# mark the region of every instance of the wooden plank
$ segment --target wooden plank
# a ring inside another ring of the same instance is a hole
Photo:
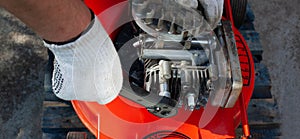
[[[267,68],[264,64],[260,63],[255,63],[255,85],[252,97],[252,99],[259,99],[268,98],[272,98],[271,89],[271,81],[269,73]]]
[[[44,102],[43,115],[42,124],[42,128],[43,132],[47,133],[60,132],[79,131],[87,131],[86,127],[85,127],[79,119],[75,112],[70,104],[68,104],[60,102],[51,102],[48,101]]]
[[[277,102],[275,101],[276,100],[272,98],[270,99],[251,99],[249,104],[248,107],[248,112],[249,124],[252,125],[259,125],[274,124],[278,124],[280,123],[279,119],[278,121],[279,113]]]
[[[66,101],[67,102],[63,102],[51,101],[43,101],[43,106],[44,108],[53,107],[66,107],[70,108],[71,110],[70,105],[71,107],[71,103]]]
[[[66,133],[64,132],[62,133],[43,133],[42,138],[45,139],[66,139],[67,135],[67,131]]]
[[[65,139],[96,139],[94,138],[96,137],[91,134],[87,132],[70,132],[67,134],[67,138]]]

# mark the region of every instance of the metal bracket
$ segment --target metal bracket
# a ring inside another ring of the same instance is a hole
[[[225,34],[226,46],[228,54],[229,60],[230,69],[231,73],[231,79],[232,83],[231,87],[231,91],[226,101],[224,99],[222,104],[224,104],[225,108],[230,108],[234,106],[241,92],[243,85],[243,81],[241,72],[240,63],[238,55],[238,51],[236,46],[236,42],[234,36],[234,34],[232,28],[231,22],[227,20],[228,21],[222,21],[224,33]]]

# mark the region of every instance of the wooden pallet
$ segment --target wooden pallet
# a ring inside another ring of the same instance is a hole
[[[271,90],[271,82],[268,69],[265,65],[261,63],[262,59],[263,49],[261,45],[259,33],[256,32],[253,24],[254,16],[252,10],[248,7],[246,16],[245,23],[240,29],[240,31],[247,43],[252,53],[255,64],[255,86],[254,91],[247,110],[251,134],[253,139],[276,139],[280,138],[281,134],[280,129],[280,123],[278,106],[277,102],[275,98],[272,94],[270,90]],[[237,138],[238,138],[242,135],[242,131],[241,127],[236,130]]]

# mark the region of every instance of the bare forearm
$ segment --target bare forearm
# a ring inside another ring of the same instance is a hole
[[[0,5],[12,13],[25,23],[26,25],[30,27],[39,35],[43,38],[50,41],[57,42],[62,42],[70,39],[75,37],[83,31],[87,27],[90,22],[91,17],[90,13],[88,9],[81,0],[42,0],[44,1],[36,0],[0,0]]]

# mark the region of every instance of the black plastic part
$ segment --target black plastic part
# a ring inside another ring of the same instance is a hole
[[[147,91],[140,87],[132,84],[128,82],[126,75],[124,78],[125,79],[123,82],[123,87],[120,93],[120,95],[128,99],[145,107],[151,113],[161,118],[166,118],[174,116],[177,114],[177,106],[176,108],[177,101],[170,98],[159,96],[156,94],[147,92]]]
[[[246,13],[247,5],[247,0],[231,0],[232,16],[233,14],[234,24],[236,28],[242,27],[241,26],[244,22]]]
[[[177,114],[177,110],[176,106],[177,102],[174,100],[166,97],[162,97],[160,102],[157,104],[153,106],[149,107],[147,107],[147,110],[151,113],[159,117],[164,118],[175,116]]]

